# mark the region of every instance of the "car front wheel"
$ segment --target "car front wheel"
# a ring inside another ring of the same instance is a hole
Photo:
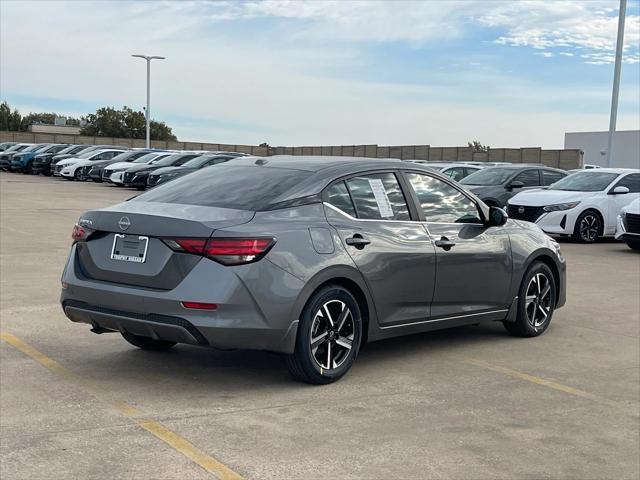
[[[634,250],[640,250],[640,240],[629,239],[625,241],[628,247]]]
[[[585,211],[578,216],[574,228],[573,239],[581,243],[595,243],[600,237],[602,230],[602,223],[599,215],[592,211]]]
[[[325,287],[317,291],[310,299],[305,307],[299,323],[295,351],[292,355],[286,357],[287,367],[294,378],[312,384],[327,384],[338,380],[349,371],[357,356],[362,337],[362,319],[358,304],[352,294],[346,289],[337,285]]]
[[[503,322],[506,329],[511,335],[522,337],[533,337],[541,335],[548,327],[551,321],[556,304],[557,292],[554,277],[549,267],[541,262],[534,262],[529,268],[522,281],[519,292],[517,317],[515,322]]]

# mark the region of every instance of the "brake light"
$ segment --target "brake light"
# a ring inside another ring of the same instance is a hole
[[[173,250],[188,253],[204,256],[224,265],[237,265],[249,263],[256,261],[263,257],[275,243],[275,239],[270,237],[262,237],[260,238],[215,238],[205,239],[183,238],[164,239],[163,241]]]
[[[95,232],[95,230],[75,224],[73,228],[71,237],[74,242],[83,241],[87,240],[89,236]]]

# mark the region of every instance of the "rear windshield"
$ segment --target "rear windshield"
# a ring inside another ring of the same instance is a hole
[[[302,181],[310,176],[313,172],[289,169],[266,167],[234,166],[222,164],[203,169],[165,184],[136,197],[133,201],[139,201],[184,204],[227,208],[243,210],[258,211],[269,210],[278,197],[295,187]]]

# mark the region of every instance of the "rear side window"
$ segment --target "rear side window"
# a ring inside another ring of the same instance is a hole
[[[543,185],[548,186],[558,181],[566,176],[565,174],[558,172],[547,170],[542,170]]]
[[[332,205],[353,217],[357,217],[355,209],[348,190],[344,182],[340,182],[331,186],[327,191],[327,202]]]
[[[540,184],[539,170],[527,170],[522,172],[515,177],[512,181],[518,181],[523,183],[524,187],[539,186]]]
[[[348,179],[346,183],[351,194],[355,207],[358,218],[365,219],[410,220],[410,216],[406,202],[398,181],[393,173],[384,173],[359,176]]]
[[[213,166],[203,169],[196,175],[188,175],[159,186],[150,191],[136,197],[130,201],[139,201],[208,206],[255,211],[269,210],[279,197],[295,187],[301,182],[310,176],[313,172],[280,168],[240,166],[232,166],[227,164]]]

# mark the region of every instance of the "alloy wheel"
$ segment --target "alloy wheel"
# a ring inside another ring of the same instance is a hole
[[[551,302],[552,298],[551,293],[552,283],[545,273],[536,273],[531,279],[526,291],[525,306],[526,313],[529,324],[536,329],[543,325],[549,317],[552,307]]]
[[[599,220],[596,215],[592,214],[586,214],[581,220],[579,226],[579,230],[580,236],[584,242],[593,242],[597,239],[599,232]]]
[[[329,300],[318,309],[313,318],[309,343],[312,356],[317,365],[323,370],[331,370],[340,367],[348,358],[353,345],[355,330],[353,314],[349,308],[342,300]]]

